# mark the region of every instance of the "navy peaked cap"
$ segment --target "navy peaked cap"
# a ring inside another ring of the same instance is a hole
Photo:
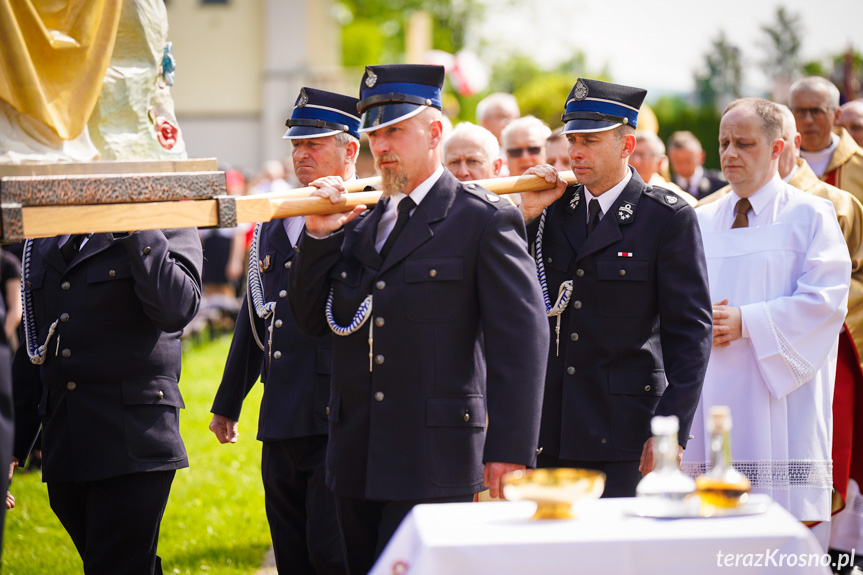
[[[565,105],[565,112],[561,118],[564,123],[563,134],[582,132],[596,132],[608,130],[621,125],[629,125],[636,129],[637,125],[638,112],[648,91],[643,89],[583,78],[579,78],[567,98]]]
[[[345,132],[358,139],[360,138],[358,131],[360,120],[357,110],[358,100],[353,97],[311,88],[305,87],[300,90],[290,118],[285,122],[288,129],[283,138],[288,139],[303,139],[323,137]]]
[[[410,118],[429,106],[442,110],[441,95],[446,70],[442,66],[424,65],[380,65],[366,67],[361,83],[358,110],[362,115],[360,132],[375,130]]]

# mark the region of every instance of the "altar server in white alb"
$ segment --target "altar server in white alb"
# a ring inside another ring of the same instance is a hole
[[[734,466],[751,480],[754,492],[767,493],[801,521],[829,521],[831,508],[831,408],[838,338],[846,312],[851,266],[848,252],[831,203],[783,183],[778,174],[778,161],[783,149],[781,109],[770,101],[752,98],[733,101],[723,113],[719,132],[721,168],[733,190],[725,198],[697,209],[705,250],[714,315],[714,340],[700,403],[691,429],[696,440],[690,441],[683,455],[684,469],[694,476],[704,472],[709,464],[709,438],[704,431],[708,407],[729,404],[734,420],[731,443]]]

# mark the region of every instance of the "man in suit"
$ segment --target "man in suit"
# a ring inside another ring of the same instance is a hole
[[[210,428],[221,443],[236,443],[242,402],[260,375],[264,386],[257,437],[262,443],[262,471],[266,507],[277,567],[283,573],[344,573],[344,563],[333,495],[325,483],[325,458],[327,442],[327,406],[332,368],[331,334],[311,338],[298,331],[286,300],[288,282],[296,253],[295,248],[305,225],[302,215],[257,225],[249,259],[249,286],[238,319],[224,373],[215,398]],[[346,180],[354,178],[359,146],[357,98],[304,87],[298,97],[284,137],[293,143],[292,157],[295,173],[303,185],[327,176]]]
[[[520,215],[513,205],[476,185],[459,183],[441,164],[441,88],[445,74],[441,66],[367,66],[361,85],[362,126],[382,177],[384,201],[360,218],[363,208],[329,216],[306,216],[306,230],[290,282],[291,310],[300,329],[317,336],[333,331],[333,383],[329,406],[328,484],[334,489],[350,574],[367,573],[404,516],[418,503],[466,502],[486,484],[494,497],[500,494],[503,473],[534,465],[544,370],[542,357],[547,344],[540,297]],[[340,187],[320,182],[315,194],[341,204]]]
[[[682,452],[698,401],[711,343],[711,310],[701,238],[693,208],[677,195],[665,189],[646,185],[626,161],[637,145],[634,132],[645,90],[582,78],[577,81],[567,100],[563,132],[568,141],[572,168],[581,185],[567,188],[551,166],[541,166],[528,171],[546,178],[557,189],[523,194],[520,207],[536,249],[536,260],[553,340],[549,349],[538,463],[542,467],[589,467],[607,473],[605,496],[633,496],[640,477],[652,469],[655,456],[649,425],[653,415],[676,415],[681,423],[678,439]]]
[[[674,183],[697,199],[707,196],[726,185],[725,179],[721,172],[712,170],[705,170],[703,166],[706,156],[698,139],[690,131],[679,131],[672,134],[668,143],[668,157],[674,176]]]
[[[179,412],[184,406],[179,386],[181,359],[180,333],[197,312],[200,301],[202,257],[200,241],[194,229],[85,234],[32,240],[25,245],[23,264],[25,340],[18,349],[12,365],[16,419],[13,465],[24,461],[42,424],[43,475],[52,508],[73,540],[88,575],[120,573],[162,574],[160,559],[156,556],[159,527],[176,469],[189,466],[179,429]]]

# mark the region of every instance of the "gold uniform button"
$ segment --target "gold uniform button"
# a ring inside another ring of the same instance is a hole
[[[287,269],[291,269],[292,263],[293,262],[287,261],[284,264],[284,268]]]
[[[644,388],[644,391],[649,392],[651,390],[651,386],[650,385],[646,385]]]
[[[330,408],[328,405],[325,410],[326,415],[330,415]]]
[[[463,418],[464,422],[469,422],[470,418],[470,414],[467,412],[466,411]]]
[[[385,325],[385,321],[383,317],[376,317],[374,323],[376,327],[382,327]]]
[[[279,297],[281,298],[285,298],[287,295],[287,291],[285,290],[281,290],[279,293]]]
[[[164,398],[164,394],[162,390],[158,391],[158,395],[157,393],[159,399],[163,399]]]
[[[608,443],[607,442],[607,441],[604,437],[602,440],[601,438],[601,443],[604,444]]]
[[[112,269],[111,271],[110,269],[108,273],[109,277],[115,277],[116,275],[116,271]]]
[[[378,280],[380,281],[376,282],[375,286],[378,290],[382,290],[385,289],[386,285],[386,282],[382,280]]]
[[[77,386],[75,382],[71,382],[71,381],[66,384],[66,386],[67,390],[72,391],[74,391],[75,390]]]
[[[340,274],[340,276],[342,279],[346,279],[347,277],[347,273],[344,271],[343,270]]]
[[[385,360],[384,356],[382,355],[376,355],[374,359],[375,363],[379,365],[383,364]]]
[[[385,396],[383,392],[378,391],[374,394],[374,398],[377,402],[381,402],[383,401]]]
[[[275,359],[279,359],[282,355],[283,354],[279,351],[275,351],[273,354],[273,356]]]
[[[585,272],[584,271],[583,269],[579,268],[577,270],[576,268],[575,275],[578,277],[583,277]]]
[[[275,325],[276,328],[279,328],[283,326],[283,322],[280,318],[279,320],[276,320]]]
[[[61,314],[60,317],[61,322],[67,322],[70,318],[69,314],[64,312],[64,313]]]
[[[567,370],[567,374],[571,376],[575,374],[576,370],[575,369],[573,366],[568,366],[566,372]]]
[[[573,308],[576,309],[581,309],[582,307],[582,302],[578,300],[577,300],[573,302]]]
[[[147,255],[151,253],[151,248],[148,246],[144,248],[143,249],[142,251],[143,255]]]
[[[71,350],[67,348],[66,348],[62,350],[61,354],[63,358],[69,358],[71,355]]]
[[[60,284],[62,285],[60,286],[62,290],[69,290],[71,286],[70,282],[66,281]]]
[[[572,333],[570,336],[570,340],[574,342],[579,340],[579,335],[576,333]]]
[[[429,276],[433,278],[436,277],[437,273],[437,270],[435,269],[431,269],[429,272]]]
[[[626,270],[622,269],[618,271],[620,276],[625,276],[626,274]]]

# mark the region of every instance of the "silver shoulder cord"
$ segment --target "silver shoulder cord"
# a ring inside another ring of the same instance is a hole
[[[559,287],[559,291],[557,299],[554,305],[552,306],[549,295],[542,253],[542,245],[547,208],[542,213],[535,242],[535,259],[538,279],[541,287],[547,317],[556,317],[556,355],[559,356],[559,349],[561,322],[561,317],[562,313],[566,308],[570,300],[573,290],[573,282],[571,279],[563,282]]]
[[[27,239],[24,245],[22,259],[22,270],[21,275],[22,287],[21,291],[26,350],[31,363],[35,365],[42,365],[46,358],[48,345],[57,328],[59,320],[55,320],[50,326],[44,345],[39,346],[35,314],[29,288],[29,281],[32,246],[33,239]]]
[[[270,353],[272,352],[273,324],[276,302],[265,302],[263,292],[259,262],[259,246],[261,229],[263,224],[258,222],[254,230],[250,250],[247,278],[247,291],[246,295],[248,311],[250,320],[250,327],[257,345],[263,352],[267,349],[261,341],[256,330],[253,312],[262,320],[270,319],[268,347]]]

